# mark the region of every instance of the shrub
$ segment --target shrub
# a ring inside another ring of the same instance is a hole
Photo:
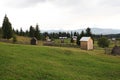
[[[108,47],[109,47],[110,42],[106,37],[102,37],[98,39],[98,46],[103,48]]]
[[[13,36],[13,43],[17,42],[17,40],[16,36]]]

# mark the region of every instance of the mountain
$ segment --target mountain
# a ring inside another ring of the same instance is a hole
[[[120,29],[108,29],[96,28],[91,28],[92,33],[95,34],[116,34],[120,33]],[[76,32],[83,30],[81,29],[75,31],[78,31]],[[83,29],[84,31],[86,30],[84,29]]]
[[[120,33],[120,29],[110,29],[96,28],[91,28],[92,33],[95,34],[116,34]],[[42,32],[50,32],[48,33],[55,32],[72,32],[70,31],[75,32],[81,32],[83,30],[85,31],[85,29],[78,29],[76,30],[51,30],[45,31],[47,30],[42,30]]]

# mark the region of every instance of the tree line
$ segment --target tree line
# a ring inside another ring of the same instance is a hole
[[[52,33],[44,32],[42,34],[39,28],[39,26],[37,23],[35,27],[34,27],[31,25],[28,30],[25,31],[21,28],[20,30],[16,29],[18,30],[14,30],[14,28],[12,28],[12,25],[9,20],[6,14],[5,17],[4,16],[2,27],[0,29],[0,38],[8,39],[8,40],[12,38],[13,38],[15,42],[16,40],[15,34],[16,35],[29,37],[33,38],[31,37],[35,37],[39,40],[45,40],[46,38],[47,37],[48,37],[53,40],[55,39],[59,39],[59,37],[64,37],[71,38],[71,43],[73,42],[73,38],[71,37],[76,36],[77,36],[77,39],[76,44],[79,45],[80,45],[80,41],[79,41],[81,37],[85,36],[87,37],[91,37],[94,41],[95,37],[96,39],[102,37],[102,35],[96,35],[92,34],[91,29],[88,27],[84,32],[83,30],[80,32],[70,32],[72,33],[68,32],[50,32]],[[116,35],[114,35],[104,35],[107,37],[112,37]],[[117,36],[119,36],[118,34]],[[99,44],[101,44],[100,42]]]

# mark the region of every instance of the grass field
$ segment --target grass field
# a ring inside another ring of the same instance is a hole
[[[77,49],[73,48],[67,48],[49,47],[40,46],[22,45],[10,44],[4,43],[0,43],[0,80],[120,80],[120,56],[114,56],[102,54],[105,52],[102,49],[98,50],[88,51],[80,50],[78,47]]]

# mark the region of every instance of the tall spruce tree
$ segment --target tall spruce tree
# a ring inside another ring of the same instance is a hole
[[[77,45],[80,45],[80,41],[81,37],[85,36],[85,34],[83,30],[82,31],[79,36],[78,34],[77,37]]]
[[[24,36],[24,32],[21,27],[20,32],[20,36]]]
[[[93,35],[90,28],[88,27],[86,30],[86,34],[85,34],[87,37],[91,37],[93,40],[93,44],[94,42],[94,41]]]
[[[88,27],[86,30],[86,34],[84,34],[88,37],[92,37],[92,33],[90,28]]]
[[[31,37],[35,37],[35,31],[34,27],[30,26],[29,33],[30,38]]]
[[[0,38],[2,38],[2,28],[0,26]]]
[[[11,23],[10,23],[8,18],[7,15],[5,15],[2,26],[3,36],[4,39],[8,39],[12,38],[13,34]]]
[[[35,30],[35,36],[39,41],[41,38],[39,27],[37,23]]]

